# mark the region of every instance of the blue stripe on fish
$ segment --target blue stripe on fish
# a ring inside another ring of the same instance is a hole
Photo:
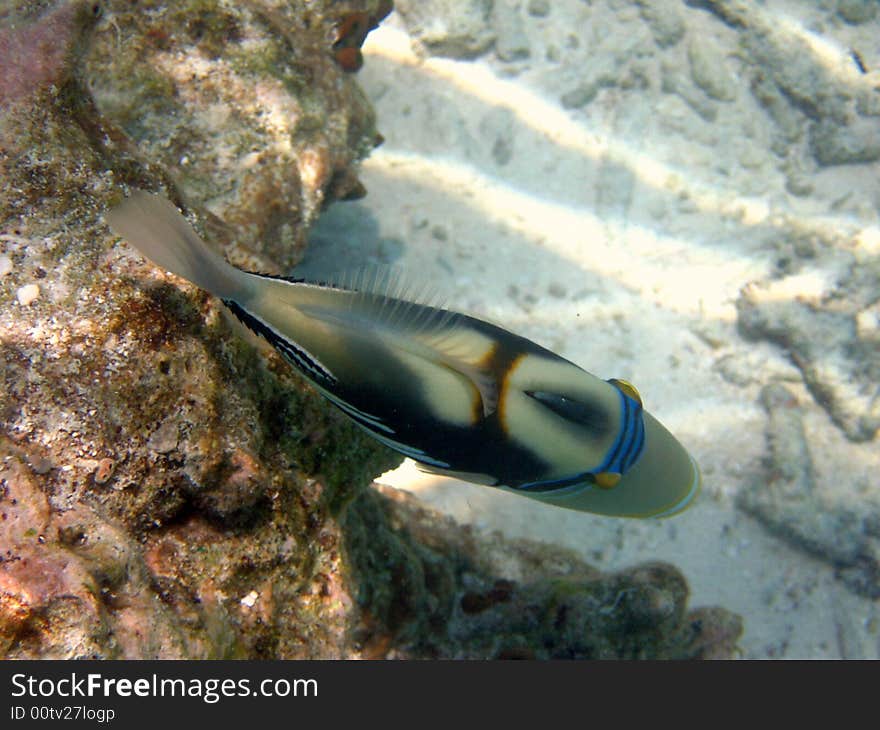
[[[592,472],[582,472],[582,473],[567,477],[551,480],[538,481],[524,484],[516,485],[515,490],[535,493],[552,492],[559,491],[580,484],[588,483],[593,474]]]
[[[609,452],[605,461],[591,473],[611,472],[622,474],[638,459],[644,444],[644,426],[641,413],[642,409],[638,403],[626,395],[622,391],[618,390],[621,403],[621,427],[616,443]]]
[[[643,450],[645,441],[644,424],[641,405],[621,391],[618,391],[621,401],[621,426],[617,439],[600,466],[589,471],[553,480],[541,480],[516,486],[517,491],[536,492],[552,492],[564,490],[578,484],[588,485],[595,475],[605,472],[623,474],[637,461]]]

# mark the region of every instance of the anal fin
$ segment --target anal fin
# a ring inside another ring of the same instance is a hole
[[[416,461],[416,465],[420,472],[434,475],[450,477],[471,483],[489,486],[493,486],[498,483],[498,479],[489,475],[480,473],[453,470],[433,467]]]

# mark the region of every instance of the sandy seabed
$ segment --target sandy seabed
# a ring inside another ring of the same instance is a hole
[[[465,524],[572,547],[592,564],[609,571],[647,560],[668,560],[681,568],[692,587],[691,605],[722,605],[744,616],[743,655],[750,658],[877,658],[880,606],[841,583],[832,565],[775,533],[738,507],[738,495],[768,482],[768,417],[759,392],[769,382],[784,383],[803,407],[803,424],[819,487],[838,502],[879,496],[877,442],[851,442],[813,398],[785,349],[770,341],[749,341],[738,330],[736,301],[750,281],[785,280],[784,297],[821,297],[835,282],[826,255],[798,264],[789,277],[779,275],[782,240],[838,237],[880,248],[878,162],[818,164],[805,139],[779,137],[784,120],[761,106],[754,91],[757,68],[739,29],[715,13],[676,2],[667,3],[684,25],[681,38],[661,38],[640,3],[570,1],[555,3],[507,3],[520,24],[474,61],[414,52],[411,26],[396,12],[368,37],[360,80],[377,109],[385,143],[364,164],[363,179],[370,194],[361,202],[334,208],[318,228],[311,265],[322,257],[399,264],[427,279],[449,305],[530,337],[601,377],[621,377],[638,385],[648,407],[687,445],[701,466],[705,484],[696,505],[674,519],[655,521],[612,519],[562,510],[487,488],[423,475],[409,462],[380,481],[406,489]],[[845,85],[880,82],[879,20],[852,24],[835,15],[834,4],[767,1],[756,18],[800,40],[812,61]],[[359,235],[336,235],[355,226]]]

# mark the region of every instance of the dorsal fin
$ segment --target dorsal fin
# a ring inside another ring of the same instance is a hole
[[[468,326],[468,318],[461,314],[445,309],[434,287],[406,274],[396,267],[372,265],[360,269],[331,276],[300,280],[304,284],[336,289],[352,293],[346,300],[344,317],[349,324],[361,314],[373,326],[380,325],[419,342],[430,350],[441,364],[458,373],[471,382],[479,395],[482,414],[487,417],[497,409],[499,385],[495,376],[488,365],[495,343],[492,339]],[[342,312],[304,307],[303,312],[322,319],[343,319]]]
[[[368,312],[374,322],[409,332],[415,332],[444,327],[457,317],[456,313],[447,310],[435,287],[408,272],[396,267],[373,264],[315,280],[309,283],[350,292],[352,296],[347,299],[348,310],[354,312],[361,311]]]
[[[415,335],[421,332],[442,329],[453,324],[462,315],[445,309],[434,288],[402,273],[399,269],[387,266],[371,265],[359,269],[326,276],[292,277],[275,277],[306,286],[336,290],[343,294],[330,305],[324,306],[317,302],[299,307],[303,313],[324,320],[347,321],[350,326],[361,320],[373,327],[380,326],[409,335]]]

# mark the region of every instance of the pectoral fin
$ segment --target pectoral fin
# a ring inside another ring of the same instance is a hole
[[[441,364],[465,378],[474,388],[480,400],[479,410],[484,418],[497,411],[500,387],[498,380],[490,365],[495,346],[493,341],[479,333],[464,327],[458,327],[453,323],[442,331],[425,333],[417,336],[419,340],[428,345]]]

